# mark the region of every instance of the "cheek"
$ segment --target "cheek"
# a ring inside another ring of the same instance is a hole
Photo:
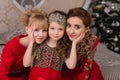
[[[64,33],[63,31],[62,36],[64,36],[65,32]]]
[[[76,31],[76,37],[78,38],[82,33],[82,31]]]
[[[45,40],[46,39],[48,35],[47,32],[44,36]]]
[[[63,36],[64,34],[64,32],[60,32],[60,35]]]
[[[79,34],[79,35],[86,32],[85,29],[81,29],[76,32]]]
[[[33,34],[34,37],[38,35],[37,34],[35,31]]]
[[[86,30],[79,30],[81,31],[77,31],[76,33],[77,37],[76,35],[77,38],[82,34],[86,32]]]
[[[53,33],[52,32],[49,28],[48,33],[49,34]]]
[[[64,31],[60,33],[61,37],[63,37],[65,33]]]
[[[66,33],[68,34],[69,33],[69,29],[66,29]]]

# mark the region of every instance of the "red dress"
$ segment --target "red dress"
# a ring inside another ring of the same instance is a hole
[[[33,51],[34,49],[33,54],[35,57],[32,69],[31,70],[29,77],[29,80],[61,80],[61,68],[62,70],[63,59],[61,58],[60,53],[56,52],[55,49],[56,48],[51,48],[48,46],[47,46],[46,42],[43,42],[42,44],[38,46],[34,46]]]
[[[30,80],[61,80],[61,71],[57,71],[51,68],[45,68],[33,67],[30,74],[29,79]]]
[[[79,43],[79,45],[77,47],[77,56],[79,59],[77,61],[77,65],[75,69],[71,70],[68,69],[64,63],[63,68],[62,74],[63,80],[104,80],[103,76],[102,75],[101,71],[98,65],[94,60],[94,58],[93,60],[95,52],[98,42],[98,38],[92,34],[88,32],[85,36],[85,37],[81,43]]]
[[[0,80],[24,80],[25,75],[25,71],[17,76],[13,75],[12,76],[13,72],[18,71],[20,71],[24,68],[24,70],[27,70],[23,67],[23,57],[26,50],[26,46],[25,48],[24,46],[19,43],[21,42],[19,42],[21,37],[25,37],[22,35],[18,36],[17,36],[8,42],[3,49],[1,58],[0,71]]]

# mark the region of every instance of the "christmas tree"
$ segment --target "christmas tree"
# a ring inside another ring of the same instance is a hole
[[[95,28],[96,30],[96,34],[98,37],[100,41],[101,42],[106,44],[107,48],[119,54],[120,54],[120,4],[119,6],[120,2],[120,1],[116,0],[96,0],[98,1],[93,1],[92,4],[92,13],[93,21],[92,28]]]

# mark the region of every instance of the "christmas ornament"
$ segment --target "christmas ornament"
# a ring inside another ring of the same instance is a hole
[[[120,25],[120,24],[117,20],[116,25],[118,28]]]
[[[106,4],[105,0],[102,0],[101,3],[101,4],[105,5],[103,4]]]
[[[117,42],[118,41],[118,37],[116,36],[115,35],[114,41]]]
[[[111,9],[115,9],[114,3],[112,3],[111,8]]]
[[[119,51],[119,47],[115,47],[114,49],[115,51]]]
[[[109,13],[111,9],[109,7],[105,7],[104,11],[105,13]]]

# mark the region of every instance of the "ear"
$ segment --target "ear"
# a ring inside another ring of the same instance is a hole
[[[91,30],[88,28],[90,27],[86,27],[85,33],[86,33]]]

